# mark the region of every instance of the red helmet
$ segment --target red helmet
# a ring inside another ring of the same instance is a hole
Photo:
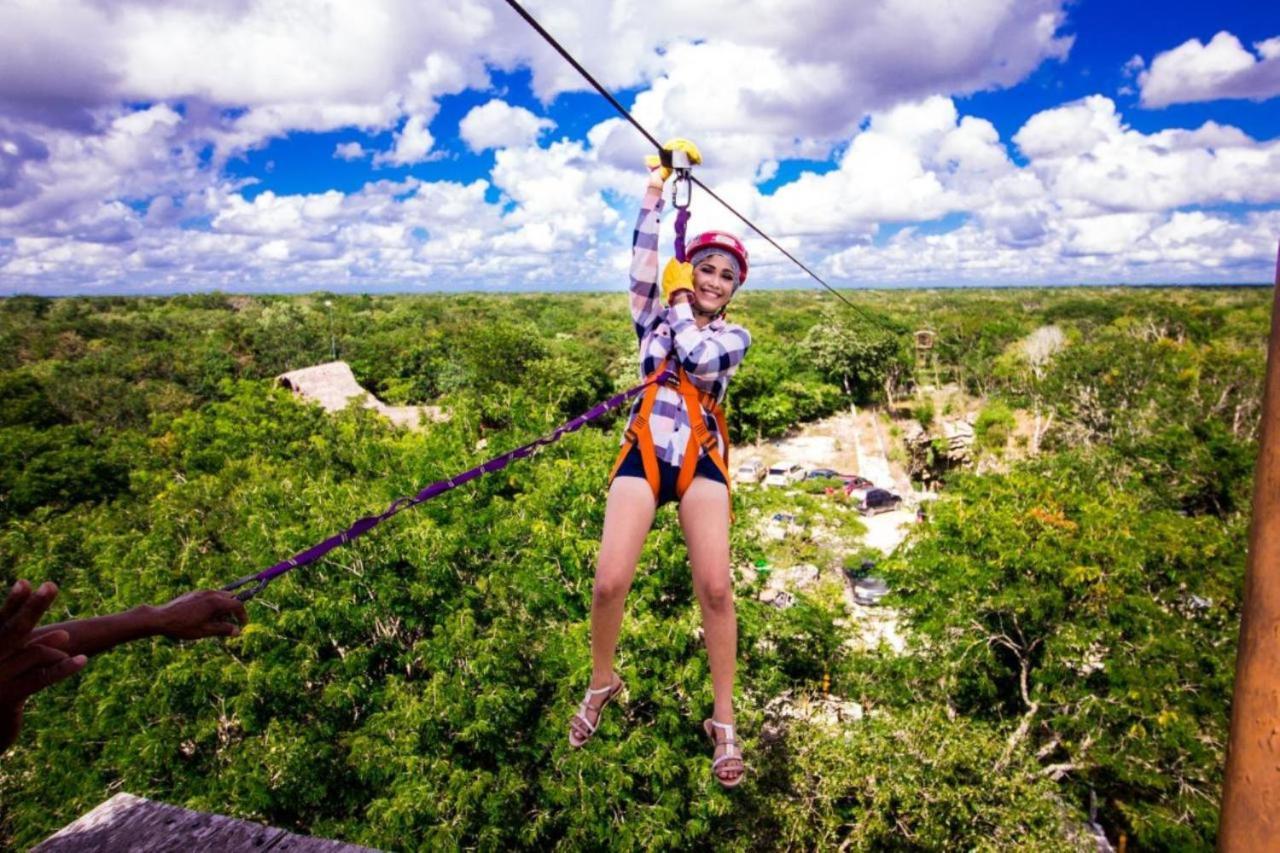
[[[691,259],[695,253],[708,248],[713,248],[722,250],[736,259],[739,265],[740,271],[739,287],[746,282],[748,271],[748,255],[746,247],[738,238],[731,234],[721,231],[708,231],[699,234],[691,239],[685,246],[685,257]]]

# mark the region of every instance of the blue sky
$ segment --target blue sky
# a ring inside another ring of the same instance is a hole
[[[625,287],[629,236],[643,181],[643,141],[501,2],[380,2],[116,3],[109,15],[95,2],[52,1],[0,5],[0,153],[0,293],[239,291],[619,290]],[[921,3],[914,0],[834,2],[619,3],[531,2],[526,6],[658,136],[687,135],[705,150],[701,177],[833,283],[852,287],[1062,283],[1270,281],[1280,224],[1280,19],[1259,3],[1018,2]],[[802,274],[762,241],[745,232],[759,287],[808,287]],[[745,228],[702,196],[694,201],[694,227]]]

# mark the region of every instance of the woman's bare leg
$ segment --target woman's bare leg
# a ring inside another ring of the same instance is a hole
[[[643,546],[656,512],[656,502],[647,481],[637,477],[620,476],[614,479],[608,494],[602,539],[595,576],[591,620],[591,642],[593,663],[592,688],[600,688],[612,683],[614,658],[626,599]]]
[[[627,594],[646,538],[656,512],[656,502],[646,479],[624,476],[615,478],[609,490],[601,545],[595,575],[591,619],[591,641],[593,668],[590,689],[599,690],[615,685],[613,663]],[[603,692],[595,695],[588,694],[586,708],[572,718],[570,744],[576,747],[586,742],[598,721],[601,708],[612,694]]]
[[[729,495],[725,484],[700,476],[694,478],[680,502],[679,515],[689,554],[694,588],[701,607],[714,695],[714,720],[726,724],[733,725],[732,697],[736,662],[737,627],[733,596],[729,546]]]

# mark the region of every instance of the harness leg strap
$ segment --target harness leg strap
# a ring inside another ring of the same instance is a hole
[[[649,420],[656,401],[659,385],[657,378],[666,369],[664,364],[650,374],[646,381],[651,383],[644,393],[640,410],[632,421],[626,432],[626,440],[621,448],[609,477],[609,483],[612,484],[623,462],[633,447],[639,446],[646,481],[653,494],[655,502],[659,499],[660,489],[660,478],[656,453],[649,424]]]
[[[679,368],[680,392],[685,402],[691,427],[691,432],[677,483],[677,494],[682,497],[695,476],[700,453],[703,449],[724,478],[726,487],[731,491],[729,472],[720,454],[718,436],[723,442],[727,453],[729,447],[727,432],[723,428],[724,419],[720,408],[709,395],[701,394],[688,377],[683,368]],[[712,411],[717,424],[717,435],[708,431],[705,423],[704,406]]]

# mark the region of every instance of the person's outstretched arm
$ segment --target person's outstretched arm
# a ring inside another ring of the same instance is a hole
[[[211,589],[185,593],[162,606],[143,605],[115,614],[68,621],[42,627],[33,632],[33,642],[40,642],[41,636],[60,631],[69,637],[60,647],[69,655],[94,655],[126,642],[154,636],[164,636],[172,639],[187,640],[218,636],[236,636],[248,619],[244,604],[228,593]]]
[[[658,273],[658,240],[660,216],[664,202],[662,193],[665,182],[660,170],[655,169],[651,172],[646,192],[642,201],[633,237],[630,291],[630,305],[636,334],[641,344],[652,327],[663,319],[665,311],[661,301],[657,283]]]

